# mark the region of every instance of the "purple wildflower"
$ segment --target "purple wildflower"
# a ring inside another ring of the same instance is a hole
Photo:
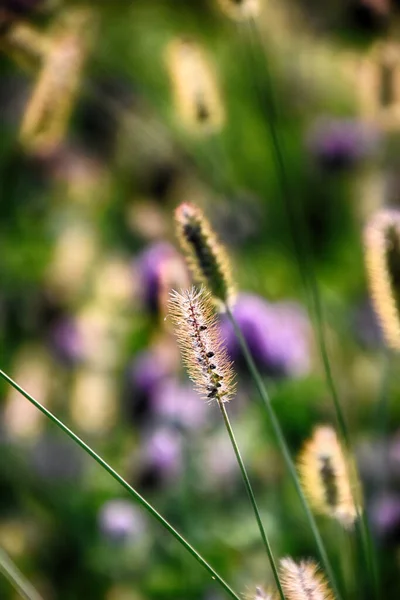
[[[376,533],[379,537],[387,542],[399,541],[400,531],[400,495],[395,493],[386,493],[374,500],[370,512],[372,525]]]
[[[240,294],[232,311],[240,327],[254,358],[261,370],[269,374],[295,377],[305,375],[310,370],[310,329],[309,322],[302,308],[298,304],[288,302],[272,304],[255,295],[247,294]],[[221,321],[222,335],[225,339],[229,354],[234,361],[240,363],[242,359],[240,348],[232,326],[225,316]]]
[[[135,357],[131,364],[127,370],[125,386],[126,409],[129,415],[135,418],[146,415],[151,407],[151,399],[160,385],[174,375],[179,367],[179,358],[176,347],[166,342],[157,345]]]
[[[346,118],[339,119],[331,118],[319,118],[312,126],[308,138],[308,146],[312,154],[320,165],[326,169],[337,170],[350,168],[369,156],[375,153],[377,149],[379,140],[377,133],[363,123],[354,119]]]
[[[54,351],[61,361],[65,362],[68,364],[75,364],[83,359],[83,341],[75,321],[71,318],[62,318],[53,324],[50,333],[50,344]]]
[[[150,486],[165,482],[176,478],[182,470],[182,445],[181,438],[178,432],[172,429],[165,427],[160,427],[144,436],[141,452],[141,462],[142,466],[141,473],[142,484]]]
[[[99,527],[104,536],[113,542],[125,542],[131,540],[136,540],[142,537],[146,528],[145,519],[141,511],[128,500],[118,499],[106,502],[102,507],[99,513]]]
[[[184,385],[174,378],[169,378],[156,387],[151,398],[151,405],[153,414],[161,420],[175,424],[188,429],[198,429],[205,424],[207,417],[210,413],[209,408],[206,403],[199,401],[198,395],[194,390],[192,385]]]
[[[141,292],[144,305],[152,312],[157,312],[159,308],[159,304],[161,288],[162,267],[169,261],[177,258],[178,254],[174,247],[170,244],[166,242],[158,242],[146,248],[138,257],[136,263],[138,275],[138,288]]]

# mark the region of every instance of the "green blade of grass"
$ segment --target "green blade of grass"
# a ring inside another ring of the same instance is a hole
[[[250,499],[263,543],[265,547],[273,574],[273,575],[281,600],[285,600],[284,593],[281,584],[277,567],[274,558],[270,544],[263,525],[255,497],[238,445],[224,404],[220,401],[218,402],[228,434],[232,444],[234,451],[242,476],[244,483]]]
[[[34,398],[9,376],[4,371],[0,370],[0,377],[20,393],[42,413],[75,442],[121,485],[126,491],[182,545],[203,568],[210,574],[212,579],[217,582],[225,591],[229,596],[235,600],[241,600],[240,598],[214,569],[180,533],[138,492],[124,479],[102,458],[76,434],[70,429],[50,411]]]
[[[26,600],[43,600],[42,596],[38,593],[31,583],[29,582],[3,549],[0,547],[0,571],[20,595]]]
[[[280,424],[270,400],[269,395],[256,366],[239,326],[236,321],[228,305],[226,308],[227,314],[233,326],[247,364],[265,407],[277,441],[293,483],[297,492],[305,513],[316,543],[320,557],[335,594],[337,600],[341,599],[338,588],[335,575],[332,567],[323,541],[313,514],[304,493],[289,449]]]

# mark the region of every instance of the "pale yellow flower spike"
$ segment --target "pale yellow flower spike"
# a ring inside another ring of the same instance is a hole
[[[47,52],[44,57],[43,64],[24,115],[21,127],[20,136],[21,142],[28,148],[35,151],[44,152],[50,151],[60,143],[64,138],[77,94],[81,78],[82,70],[87,51],[87,31],[92,23],[90,18],[91,13],[85,10],[77,10],[69,14],[65,23],[57,28]]]
[[[188,39],[175,39],[167,46],[166,59],[172,86],[177,115],[188,130],[199,133],[207,134],[219,131],[224,123],[225,116],[216,78],[211,65],[206,55],[199,45]]]
[[[209,401],[227,402],[231,399],[235,391],[234,372],[226,350],[222,343],[210,293],[202,289],[198,291],[193,287],[181,293],[172,292],[169,303],[169,312],[174,328],[183,361],[187,369],[189,376],[194,383],[197,391],[205,399]]]
[[[297,563],[290,558],[281,559],[281,565],[280,574],[284,593],[287,600],[334,600],[334,597],[323,574],[319,570],[318,565],[312,561],[302,561]]]
[[[336,519],[345,527],[351,527],[357,517],[358,511],[354,499],[354,494],[359,492],[357,483],[355,492],[353,492],[344,454],[334,429],[327,426],[318,426],[314,431],[312,436],[306,443],[300,455],[298,462],[299,473],[305,494],[316,511]]]
[[[400,323],[398,299],[400,295],[399,277],[400,261],[400,211],[393,209],[383,209],[375,213],[365,228],[364,240],[365,244],[365,261],[370,291],[374,308],[381,326],[386,343],[392,350],[400,351]],[[398,265],[394,273],[394,264],[396,260]]]
[[[226,304],[232,305],[235,298],[236,292],[232,276],[230,261],[225,248],[220,242],[211,225],[199,207],[191,203],[181,203],[175,211],[175,221],[178,240],[189,267],[197,283],[204,284],[211,292],[214,301],[219,309],[223,310]]]

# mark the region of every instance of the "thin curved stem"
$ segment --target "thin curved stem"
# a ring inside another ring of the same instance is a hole
[[[42,596],[38,593],[31,583],[29,582],[3,549],[0,547],[0,571],[10,583],[19,593],[24,600],[43,600]]]
[[[211,576],[213,580],[217,581],[229,596],[235,600],[240,600],[240,598],[214,569],[172,525],[142,496],[125,480],[102,458],[77,435],[60,420],[27,392],[2,370],[0,370],[0,377],[6,381],[36,407],[41,412],[83,449],[88,454],[106,471],[154,518],[174,537]]]
[[[268,414],[274,433],[289,472],[307,518],[309,524],[315,539],[320,557],[332,586],[337,600],[341,600],[334,572],[332,567],[323,541],[313,514],[304,493],[292,458],[280,424],[270,400],[269,395],[256,366],[246,342],[240,329],[228,305],[226,308],[227,314],[233,326],[247,364]]]
[[[317,340],[320,351],[328,388],[331,394],[340,436],[348,452],[351,452],[350,434],[340,402],[330,363],[324,325],[323,309],[315,273],[309,266],[310,250],[303,213],[297,203],[293,201],[294,197],[286,169],[284,150],[276,125],[277,112],[268,62],[263,45],[259,42],[263,52],[264,60],[263,64],[265,75],[266,92],[259,91],[262,108],[264,104],[269,114],[267,121],[273,149],[273,154],[282,197],[286,211],[295,252],[302,281],[309,303],[310,316],[313,320]],[[357,511],[359,524],[357,527],[367,563],[370,565],[372,584],[376,598],[378,598],[378,574],[377,563],[372,543],[368,521],[365,511]],[[253,19],[248,24],[248,33],[250,40],[250,45],[254,44],[254,40],[259,38],[257,26]]]
[[[251,502],[257,523],[268,557],[273,574],[273,575],[281,600],[285,600],[285,598],[271,547],[264,528],[259,511],[253,490],[237,443],[234,434],[224,403],[220,401],[218,403],[232,444],[245,486]]]

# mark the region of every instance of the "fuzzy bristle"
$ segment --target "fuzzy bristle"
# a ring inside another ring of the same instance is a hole
[[[255,590],[254,588],[245,595],[245,600],[275,600],[276,596],[271,592],[266,590],[263,586],[256,586]]]
[[[210,224],[198,207],[189,203],[183,203],[176,209],[175,218],[178,240],[187,260],[190,269],[196,281],[205,285],[210,291],[214,300],[223,305],[232,304],[235,294],[229,259],[224,248],[220,243]]]
[[[199,133],[213,133],[220,130],[224,121],[224,110],[220,96],[216,78],[211,65],[199,45],[188,39],[178,39],[171,42],[167,48],[166,59],[172,86],[177,113],[183,123],[189,130]]]
[[[260,0],[216,0],[221,10],[228,16],[233,19],[237,21],[242,21],[257,17],[260,11]]]
[[[393,209],[385,209],[377,212],[370,220],[366,227],[364,236],[365,246],[365,259],[370,291],[374,308],[380,323],[387,346],[396,351],[400,351],[400,216],[400,211]]]
[[[47,152],[57,146],[63,140],[77,93],[87,49],[87,40],[86,33],[91,22],[91,13],[85,10],[77,10],[69,14],[68,22],[61,26],[55,34],[43,59],[43,65],[23,118],[20,135],[22,143],[31,149]]]
[[[281,559],[280,568],[280,573],[283,591],[287,600],[334,600],[334,597],[323,574],[319,570],[318,565],[312,561],[301,561],[297,563],[290,558]]]
[[[354,498],[359,492],[358,487],[353,492],[347,465],[344,454],[336,434],[332,428],[327,426],[318,426],[314,431],[312,436],[306,443],[300,455],[298,463],[300,476],[305,493],[315,510],[339,520],[346,528],[352,526],[361,508],[357,510]],[[354,480],[356,474],[352,474]]]
[[[194,287],[181,293],[175,291],[171,295],[169,303],[169,311],[183,360],[189,375],[195,385],[197,391],[203,398],[209,401],[228,402],[235,392],[234,373],[225,348],[223,346],[210,294],[202,288],[199,292]]]

